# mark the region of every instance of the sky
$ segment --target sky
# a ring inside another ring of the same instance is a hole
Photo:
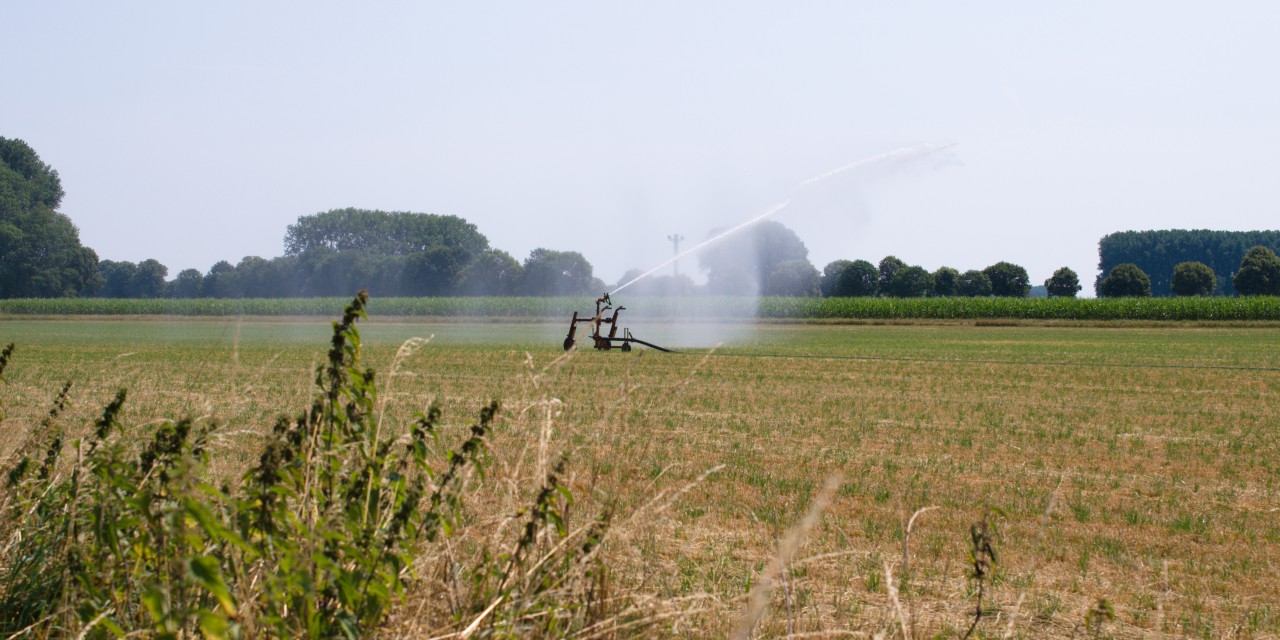
[[[534,248],[580,251],[608,284],[632,268],[648,269],[672,256],[671,234],[696,242],[790,200],[774,217],[802,238],[817,269],[838,258],[877,261],[890,253],[913,265],[977,270],[1003,259],[1024,266],[1037,284],[1065,265],[1079,273],[1088,293],[1097,269],[1097,240],[1115,231],[1177,228],[1276,229],[1280,219],[1280,2],[754,2],[154,2],[49,2],[4,4],[5,81],[0,93],[0,136],[23,139],[60,173],[66,194],[62,208],[102,259],[163,262],[171,273],[251,256],[281,256],[286,228],[300,216],[347,207],[457,215],[475,224],[494,246],[522,261]],[[929,145],[947,148],[920,161],[849,172],[796,192],[802,182],[851,163]],[[695,273],[696,259],[685,258],[681,271]]]

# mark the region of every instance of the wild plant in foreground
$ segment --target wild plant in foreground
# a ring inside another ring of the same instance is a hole
[[[206,474],[215,425],[186,419],[160,422],[144,445],[123,419],[127,393],[122,389],[103,411],[90,433],[65,445],[58,421],[71,386],[64,386],[46,420],[6,467],[4,501],[0,503],[0,637],[117,637],[140,632],[162,638],[188,637],[198,632],[210,638],[364,636],[380,627],[413,578],[410,565],[422,547],[451,534],[462,518],[467,477],[483,477],[498,402],[486,405],[461,446],[444,454],[443,470],[435,472],[441,413],[435,405],[418,414],[404,437],[395,440],[382,431],[374,371],[360,366],[361,344],[356,322],[365,316],[366,293],[360,292],[335,324],[327,360],[315,373],[317,392],[309,409],[291,418],[279,417],[255,464],[235,486],[212,486]],[[598,608],[552,605],[543,592],[563,596],[567,576],[585,573],[608,526],[607,515],[576,536],[577,546],[567,545],[564,514],[572,495],[559,483],[563,462],[549,476],[528,512],[524,531],[509,553],[485,553],[463,572],[477,585],[474,603],[460,611],[454,622],[513,636],[536,630],[552,636],[570,626],[590,626]],[[8,363],[12,346],[0,356],[0,373]],[[535,554],[540,543],[554,551]]]
[[[972,635],[984,615],[983,602],[986,584],[990,582],[997,560],[995,544],[999,535],[993,520],[994,516],[1004,514],[997,509],[988,506],[980,520],[970,526],[970,544],[969,558],[971,565],[971,572],[969,576],[973,588],[975,603],[974,619],[963,637],[967,639]]]

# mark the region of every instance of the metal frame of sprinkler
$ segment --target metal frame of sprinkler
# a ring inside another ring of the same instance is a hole
[[[609,350],[617,348],[624,352],[631,352],[633,342],[656,350],[670,353],[674,351],[636,338],[632,335],[629,328],[624,328],[622,337],[617,337],[619,313],[626,308],[621,306],[613,309],[609,294],[607,293],[596,300],[596,310],[592,317],[580,317],[579,312],[575,311],[571,320],[567,336],[563,343],[564,351],[572,350],[576,344],[575,337],[578,323],[590,323],[592,329],[591,336],[594,348],[598,350]],[[609,325],[608,336],[601,333],[601,325]],[[605,316],[609,310],[614,310],[611,315]]]

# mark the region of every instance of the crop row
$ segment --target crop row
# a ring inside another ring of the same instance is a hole
[[[1260,297],[1076,299],[960,298],[869,298],[691,297],[687,298],[633,298],[623,314],[630,317],[696,319],[966,319],[1217,321],[1280,321],[1280,297]],[[326,316],[343,307],[345,298],[240,299],[81,299],[28,299],[0,300],[0,315],[36,315]],[[371,301],[370,310],[381,316],[455,317],[530,319],[562,319],[577,311],[587,314],[595,310],[592,297],[462,297],[454,298],[384,298]]]
[[[1076,299],[1071,298],[987,298],[826,298],[818,299],[762,298],[759,316],[768,318],[893,319],[994,319],[1073,320],[1230,321],[1280,320],[1280,297],[1145,298]]]

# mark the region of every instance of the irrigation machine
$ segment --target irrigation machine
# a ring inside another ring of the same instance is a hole
[[[631,352],[633,343],[643,345],[659,351],[672,352],[672,350],[635,338],[629,328],[624,328],[622,337],[617,337],[619,313],[626,308],[620,305],[614,310],[609,294],[605,294],[596,300],[596,310],[592,317],[582,317],[576,310],[571,320],[567,336],[562,344],[566,351],[574,348],[576,331],[579,323],[589,323],[591,327],[591,337],[595,350],[610,350],[616,348],[624,352]],[[607,336],[602,331],[602,325],[608,325]],[[612,314],[607,313],[612,310]]]

